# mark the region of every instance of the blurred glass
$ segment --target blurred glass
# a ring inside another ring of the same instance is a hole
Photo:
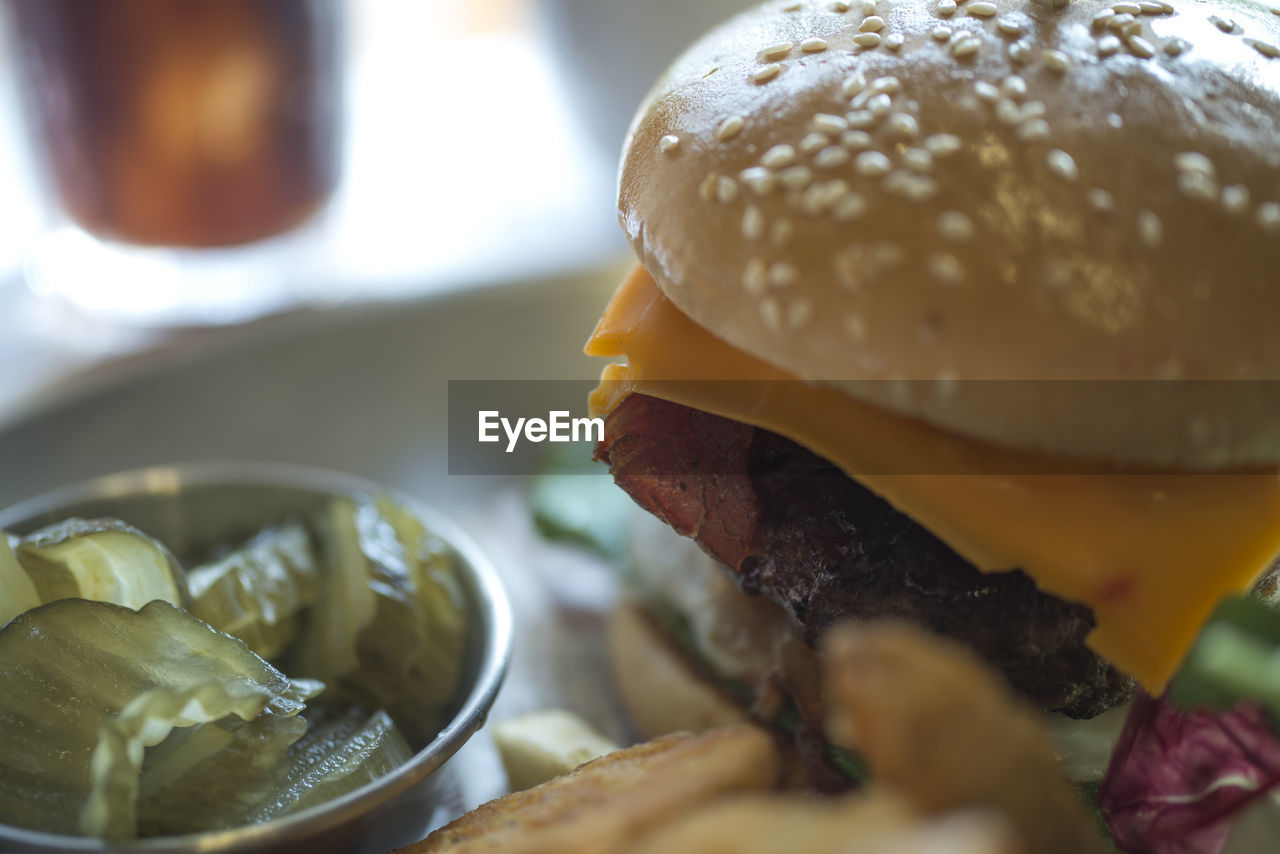
[[[337,177],[337,4],[315,0],[11,0],[27,103],[40,135],[51,184],[67,216],[92,234],[135,244],[192,247],[235,245],[285,232],[313,214],[331,193]]]

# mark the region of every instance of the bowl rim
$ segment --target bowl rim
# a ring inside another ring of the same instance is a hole
[[[267,822],[218,831],[141,839],[115,843],[96,838],[49,833],[0,824],[0,842],[16,843],[32,850],[150,852],[230,852],[253,849],[271,850],[273,846],[312,837],[382,808],[440,768],[484,723],[509,668],[513,641],[513,621],[510,603],[498,573],[474,540],[447,516],[406,493],[351,474],[291,463],[239,461],[194,462],[152,466],[89,478],[52,489],[0,510],[0,529],[20,525],[73,503],[180,492],[188,489],[238,485],[253,488],[281,488],[342,496],[386,494],[420,515],[432,531],[449,545],[470,577],[468,587],[483,629],[474,682],[452,719],[434,738],[402,765],[387,774],[337,798]]]

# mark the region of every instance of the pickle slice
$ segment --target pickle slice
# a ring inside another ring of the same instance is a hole
[[[291,522],[262,531],[243,546],[215,562],[188,572],[193,614],[219,630],[244,640],[254,652],[268,660],[280,655],[296,636],[298,625],[297,615],[317,599],[316,563],[307,530],[299,523]]]
[[[290,748],[285,765],[288,769],[274,794],[249,815],[248,821],[259,822],[304,809],[340,796],[380,777],[407,761],[412,756],[412,750],[386,712],[381,710],[371,715],[350,709],[340,716],[312,723],[307,733]]]
[[[130,525],[115,519],[88,520],[73,518],[40,530],[23,538],[16,547],[16,556],[32,581],[41,600],[45,603],[64,598],[79,598],[112,603],[137,610],[157,598],[181,607],[186,601],[186,579],[181,567],[165,546]]]
[[[361,702],[385,708],[412,744],[422,745],[436,733],[455,694],[460,674],[465,627],[461,592],[448,550],[412,513],[385,499],[365,500],[332,502],[316,525],[322,552],[320,597],[304,631],[298,672],[338,686]]]
[[[7,536],[0,534],[0,628],[19,615],[41,604],[39,596],[32,582],[16,558]]]
[[[109,603],[64,598],[26,612],[0,632],[0,767],[0,822],[63,834],[77,827],[81,834],[117,839],[131,838],[136,832],[135,802],[145,747],[162,742],[175,727],[188,727],[233,715],[250,722],[265,711],[286,717],[298,714],[312,683],[294,684],[237,640],[219,632],[165,601],[154,601],[137,611]]]

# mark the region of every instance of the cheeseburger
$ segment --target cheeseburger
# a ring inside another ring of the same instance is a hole
[[[759,710],[794,704],[812,730],[810,648],[827,627],[848,619],[903,618],[968,644],[1036,708],[1088,719],[1127,701],[1136,684],[1158,697],[1219,600],[1250,588],[1280,552],[1280,408],[1265,382],[1280,374],[1280,99],[1280,12],[1256,2],[999,0],[772,0],[707,34],[676,61],[644,102],[628,134],[619,175],[618,216],[639,260],[604,312],[586,352],[611,359],[591,406],[608,420],[597,454],[633,499],[715,559],[704,614],[662,613],[664,599],[637,624],[676,632],[713,614],[724,624],[697,635],[724,645],[698,651],[703,662],[746,662],[735,675]],[[643,655],[623,652],[625,678],[642,681]],[[630,692],[670,707],[662,688]]]

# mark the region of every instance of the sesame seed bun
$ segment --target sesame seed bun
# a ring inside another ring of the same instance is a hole
[[[1182,0],[1109,4],[1080,0],[1058,8],[1025,0],[853,0],[773,0],[726,23],[690,48],[653,90],[631,127],[620,175],[619,216],[644,266],[675,305],[719,338],[799,376],[838,384],[849,393],[960,433],[1004,445],[1125,463],[1203,467],[1280,461],[1279,394],[1260,383],[1156,383],[1046,383],[1042,380],[1273,380],[1280,377],[1280,142],[1280,13],[1260,4],[1218,5]],[[929,380],[927,387],[866,380]],[[1032,386],[961,381],[1032,380]]]

